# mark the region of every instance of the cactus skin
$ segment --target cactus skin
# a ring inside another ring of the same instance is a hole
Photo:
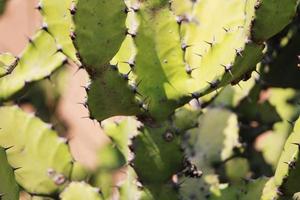
[[[229,187],[221,191],[221,195],[219,196],[215,195],[208,199],[213,200],[227,200],[231,199],[242,200],[249,200],[260,199],[262,193],[265,185],[268,180],[268,178],[259,178],[261,179],[254,180],[250,180],[245,182],[245,183],[238,186],[235,186]]]
[[[51,76],[52,73],[66,62],[66,56],[60,52],[54,40],[51,36],[47,31],[41,30],[36,35],[27,46],[23,52],[16,65],[11,71],[0,79],[0,101],[6,100],[19,91],[27,84],[31,82],[37,81]]]
[[[96,73],[101,73],[105,67],[117,52],[121,45],[121,44],[125,37],[126,29],[126,23],[125,25],[126,15],[125,10],[126,6],[124,2],[120,0],[104,1],[89,0],[88,2],[79,0],[76,5],[76,13],[74,17],[75,29],[75,38],[74,43],[77,48],[82,64],[88,69],[92,71],[96,70]]]
[[[94,188],[83,182],[72,182],[60,195],[60,199],[63,200],[80,200],[84,199],[93,200],[103,200],[99,192],[101,192],[96,188]]]
[[[284,199],[288,197],[292,197],[295,193],[300,191],[300,188],[298,184],[299,176],[300,176],[299,171],[300,163],[299,165],[300,139],[300,119],[298,119],[295,123],[294,130],[287,140],[282,153],[274,176],[274,180],[275,184],[278,188],[279,192],[277,193],[280,194],[280,195],[278,199]]]
[[[0,186],[0,196],[1,200],[19,200],[19,188],[15,180],[14,172],[13,170],[8,163],[6,155],[5,149],[4,149],[0,147],[0,172],[0,181],[1,179]]]
[[[252,36],[255,41],[263,41],[273,36],[280,31],[287,25],[291,22],[297,11],[297,8],[300,2],[299,0],[290,0],[286,1],[274,0],[263,0],[258,4],[258,8],[256,12],[256,17],[254,23],[253,22]]]
[[[0,0],[0,15],[4,12],[6,3],[6,0]]]
[[[0,147],[7,148],[6,152],[9,164],[15,169],[15,174],[17,182],[25,189],[29,192],[35,194],[40,194],[51,195],[56,193],[66,182],[69,177],[71,171],[73,160],[68,148],[63,139],[59,139],[56,133],[50,129],[49,125],[42,122],[37,118],[25,113],[16,107],[0,107],[0,128]],[[36,160],[40,160],[37,164]]]
[[[74,26],[72,20],[70,9],[72,9],[72,3],[75,0],[66,0],[62,1],[56,0],[55,1],[51,0],[40,0],[37,8],[38,8],[41,13],[43,17],[43,26],[50,34],[56,41],[57,44],[61,49],[63,53],[76,63],[81,65],[76,56],[76,51],[72,41],[70,37],[70,30],[74,29]]]

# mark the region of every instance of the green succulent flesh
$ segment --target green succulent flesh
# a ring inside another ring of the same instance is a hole
[[[48,77],[66,61],[66,57],[59,51],[57,45],[55,41],[49,33],[41,29],[32,40],[32,42],[27,45],[16,65],[11,71],[11,72],[1,78],[0,79],[0,100],[5,100],[7,99],[20,90],[27,84],[31,82],[37,81]],[[0,59],[4,58],[1,55]],[[0,73],[3,74],[3,72]]]
[[[71,32],[74,27],[71,16],[72,3],[74,3],[74,0],[66,0],[62,1],[58,0],[40,0],[39,7],[41,13],[43,17],[44,25],[47,29],[47,30],[56,41],[57,45],[61,48],[63,53],[79,65],[79,62],[76,56],[76,51],[70,36]]]
[[[19,188],[15,180],[15,177],[13,169],[8,163],[6,154],[5,149],[4,149],[0,147],[0,181],[1,179],[0,186],[0,196],[1,200],[19,200]]]
[[[56,132],[50,129],[49,125],[43,122],[37,118],[20,110],[18,107],[0,107],[0,146],[9,149],[6,150],[8,162],[14,169],[16,179],[19,185],[27,191],[34,194],[43,194],[48,195],[57,193],[60,189],[68,180],[72,166],[72,158],[67,145],[65,143],[64,139],[59,138]]]
[[[63,200],[80,200],[84,199],[89,200],[103,200],[103,199],[100,194],[100,191],[96,188],[94,188],[83,182],[72,182],[60,195],[60,199]]]

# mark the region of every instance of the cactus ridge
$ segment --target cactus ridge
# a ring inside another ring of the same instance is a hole
[[[74,5],[75,1],[73,0],[66,0],[62,1],[56,0],[40,0],[37,8],[43,16],[43,27],[55,40],[57,44],[61,49],[62,53],[63,53],[69,58],[79,65],[81,65],[76,56],[76,51],[72,41],[70,37],[70,31],[74,30],[74,25],[72,20],[71,13],[75,12],[73,5]]]
[[[40,30],[33,39],[30,39],[30,41],[20,57],[15,60],[16,63],[10,65],[13,67],[5,73],[1,72],[2,76],[3,76],[0,80],[0,99],[1,101],[5,100],[9,98],[28,84],[28,83],[40,80],[51,76],[52,73],[66,62],[66,56],[60,51],[60,47],[57,47],[55,40],[51,36],[48,32],[44,30]],[[2,55],[0,56],[1,62],[7,62],[1,60],[8,56]],[[12,56],[10,56],[10,62],[13,60]]]
[[[0,147],[0,161],[1,165],[0,170],[0,181],[1,179],[0,186],[0,196],[1,200],[19,200],[19,187],[16,182],[15,179],[15,177],[13,169],[9,164],[7,160],[5,149],[4,149]]]
[[[0,112],[1,119],[0,124],[1,129],[0,132],[0,147],[7,148],[6,152],[8,161],[14,170],[17,182],[30,193],[35,194],[52,195],[58,192],[61,187],[65,185],[70,176],[73,163],[73,159],[66,144],[64,139],[59,138],[56,133],[50,129],[49,125],[42,122],[37,118],[25,113],[16,107],[1,107]],[[38,160],[41,162],[36,162]]]

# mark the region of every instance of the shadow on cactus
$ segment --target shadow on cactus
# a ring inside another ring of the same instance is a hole
[[[297,63],[299,52],[299,19],[295,18],[299,1],[258,0],[171,0],[100,0],[40,0],[37,8],[43,17],[43,24],[19,56],[6,53],[0,54],[0,199],[17,200],[21,194],[33,200],[75,200],[79,199],[98,200],[241,200],[256,199],[267,200],[296,199],[299,188],[300,107],[299,74]],[[50,89],[42,80],[55,76],[63,75],[64,67],[70,62],[76,64],[79,70],[86,70],[91,82],[86,88],[87,100],[84,104],[89,110],[91,119],[99,122],[110,141],[97,152],[99,159],[94,170],[88,169],[73,158],[67,139],[59,136],[58,131],[45,121],[58,120],[52,111],[63,93],[60,89],[64,79],[55,78],[53,84],[58,84],[52,94],[44,92]],[[36,116],[15,105],[25,103],[34,106],[40,113]],[[118,119],[107,119],[114,116],[123,116]],[[45,103],[46,99],[51,99],[51,105]],[[116,178],[121,173],[122,179]]]

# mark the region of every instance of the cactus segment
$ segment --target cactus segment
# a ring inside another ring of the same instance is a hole
[[[260,199],[265,185],[269,179],[267,178],[259,178],[261,179],[245,181],[244,183],[236,186],[227,187],[226,189],[221,190],[221,194],[219,195],[212,195],[212,197],[208,199],[211,200],[235,200],[233,199],[240,200],[256,200]]]
[[[178,102],[183,98],[189,96],[188,86],[189,86],[187,81],[189,77],[185,70],[185,64],[183,58],[184,54],[181,48],[178,25],[175,17],[168,8],[162,8],[157,12],[152,12],[148,10],[142,10],[137,13],[140,23],[137,35],[135,39],[135,43],[137,47],[136,64],[134,71],[137,76],[137,82],[140,82],[138,89],[143,98],[149,99],[149,111],[151,115],[158,119],[163,119],[171,113],[178,106]]]
[[[6,3],[6,0],[0,0],[0,15],[4,12]]]
[[[109,63],[109,62],[118,51],[126,35],[126,6],[123,0],[107,0],[103,1],[93,0],[85,1],[87,0],[78,0],[76,7],[76,12],[74,16],[75,29],[74,36],[74,44],[78,51],[78,55],[83,65],[87,68],[91,75],[93,70],[103,71],[103,67]]]
[[[104,73],[99,77],[93,79],[91,84],[87,90],[88,92],[88,99],[87,103],[90,111],[91,118],[100,121],[112,116],[121,115],[131,116],[142,112],[135,98],[135,92],[130,88],[126,79],[121,77],[115,69],[109,68],[102,72]],[[118,88],[117,90],[114,88]]]
[[[52,37],[47,31],[41,30],[36,35],[31,41],[25,49],[16,66],[11,72],[0,79],[0,100],[4,100],[8,98],[20,90],[28,83],[35,81],[37,81],[50,76],[53,72],[65,63],[66,57],[59,51],[54,39]]]
[[[91,200],[103,200],[103,199],[100,194],[100,190],[98,188],[94,188],[84,182],[73,182],[69,184],[69,185],[60,195],[60,199],[63,200],[84,200],[82,199]]]
[[[7,160],[5,149],[4,149],[0,147],[0,192],[0,199],[3,200],[19,200],[19,188],[15,180],[14,172]]]
[[[189,105],[185,105],[185,106],[178,108],[175,112],[172,118],[172,121],[174,126],[178,131],[183,132],[187,130],[197,126],[198,124],[198,119],[202,112],[200,109],[194,109]]]
[[[285,144],[284,149],[279,160],[278,166],[275,173],[274,180],[275,185],[278,187],[278,191],[279,199],[284,199],[288,197],[291,198],[296,193],[300,191],[299,181],[300,173],[300,152],[300,120],[299,118],[295,124],[293,133],[290,135]]]
[[[58,46],[60,46],[62,52],[66,55],[72,60],[79,64],[79,62],[76,56],[76,51],[72,41],[70,37],[70,29],[74,29],[71,15],[70,11],[73,12],[72,3],[75,0],[67,0],[63,1],[57,0],[40,0],[38,7],[43,17],[44,25],[43,23],[43,28],[47,30],[56,41]]]
[[[65,144],[65,140],[58,137],[56,132],[52,131],[48,125],[37,118],[20,110],[18,107],[0,107],[0,147],[8,148],[6,151],[9,164],[15,169],[15,174],[18,184],[31,193],[39,195],[51,195],[56,193],[67,181],[70,175],[72,166],[72,158],[67,145]]]
[[[108,144],[103,147],[102,147],[98,153],[99,159],[98,169],[101,171],[111,171],[116,170],[125,165],[125,158],[123,154],[120,151],[114,144]]]
[[[249,40],[251,21],[254,15],[255,0],[247,1],[236,1],[224,2],[220,0],[214,1],[206,0],[194,2],[192,14],[188,13],[182,16],[181,31],[182,43],[188,46],[185,52],[185,60],[187,65],[194,69],[190,74],[194,80],[192,92],[198,91],[203,95],[229,83],[241,77],[245,73],[252,70],[261,57],[262,46],[255,44]],[[243,58],[243,56],[249,56],[249,58]],[[207,14],[212,12],[215,14]],[[223,16],[230,16],[228,18]]]
[[[131,141],[130,138],[132,138],[138,134],[137,132],[138,124],[137,120],[130,117],[126,117],[122,121],[114,123],[104,123],[103,126],[104,132],[110,137],[112,141],[118,148],[122,153],[126,159],[127,161],[131,160],[130,155],[130,151],[128,147],[129,146],[131,145]]]
[[[0,78],[1,78],[9,74],[13,71],[17,64],[17,60],[14,56],[9,53],[3,53],[5,54],[0,54]]]
[[[160,184],[165,182],[171,179],[172,175],[180,171],[183,167],[183,155],[181,151],[180,140],[179,136],[166,125],[156,128],[144,127],[141,129],[139,135],[135,138],[134,138],[132,146],[135,157],[133,161],[134,168],[141,182],[146,185],[152,185],[156,183]]]
[[[176,200],[178,199],[178,195],[176,191],[173,187],[172,189],[172,185],[167,185],[167,184],[162,186],[160,185],[148,185],[143,191],[141,195],[140,200],[161,200],[172,199]]]
[[[141,195],[142,191],[140,189],[138,185],[137,178],[137,176],[133,168],[129,167],[128,167],[127,171],[126,178],[121,184],[121,186],[119,186],[119,200],[141,200]]]
[[[239,132],[237,117],[235,114],[227,110],[218,108],[208,109],[207,112],[201,115],[198,120],[198,127],[191,129],[187,131],[186,140],[184,143],[185,150],[187,155],[192,163],[196,165],[198,169],[200,169],[205,172],[204,168],[209,170],[213,165],[217,163],[225,160],[229,158],[233,155],[233,150],[240,147],[240,144],[238,140],[238,130]]]
[[[71,173],[70,179],[73,181],[79,181],[87,179],[89,175],[89,173],[85,166],[84,165],[80,163],[75,161],[73,164],[73,167]]]
[[[282,30],[285,26],[291,22],[297,11],[298,6],[300,1],[298,0],[289,0],[285,1],[277,0],[266,0],[259,2],[258,7],[256,11],[256,16],[253,24],[252,37],[255,41],[264,41],[270,38]]]

